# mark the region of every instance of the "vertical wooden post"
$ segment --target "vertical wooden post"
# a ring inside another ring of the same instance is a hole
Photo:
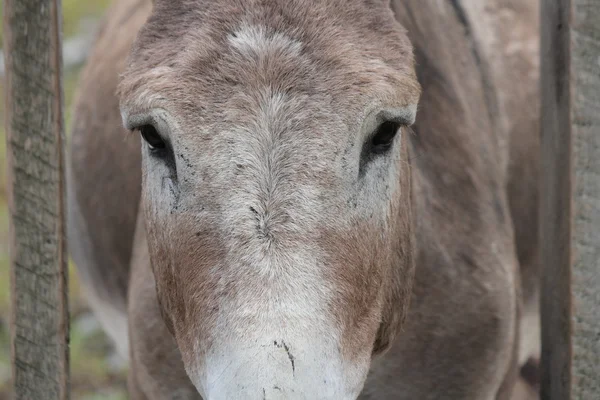
[[[16,398],[26,400],[69,399],[67,280],[64,199],[65,188],[63,167],[64,149],[61,37],[61,17],[60,0],[5,0],[4,19],[6,70],[6,123],[9,176],[9,199],[11,248],[11,290],[12,302],[11,341],[13,379]]]
[[[600,2],[585,0],[542,0],[541,63],[542,131],[542,198],[541,221],[543,276],[542,303],[542,400],[600,399],[600,67]]]

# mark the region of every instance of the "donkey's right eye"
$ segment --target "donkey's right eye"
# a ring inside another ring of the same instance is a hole
[[[156,129],[153,125],[144,125],[138,128],[142,137],[152,151],[156,151],[161,150],[166,148],[166,144]]]

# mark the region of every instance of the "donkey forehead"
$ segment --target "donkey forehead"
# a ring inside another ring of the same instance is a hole
[[[264,18],[256,18],[256,11],[253,18],[243,14],[227,17],[206,15],[183,30],[179,27],[171,34],[163,34],[170,29],[158,16],[151,18],[139,36],[130,58],[130,63],[119,88],[123,108],[144,108],[170,101],[191,109],[221,104],[235,93],[256,93],[268,88],[287,93],[307,95],[339,102],[337,109],[349,111],[375,101],[384,102],[388,106],[406,106],[417,102],[420,90],[414,73],[412,49],[402,29],[393,23],[387,30],[375,31],[368,26],[349,26],[339,21],[316,22],[299,19],[278,24]]]

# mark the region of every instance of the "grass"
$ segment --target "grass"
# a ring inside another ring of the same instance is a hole
[[[71,363],[72,398],[84,400],[119,400],[126,399],[125,388],[125,376],[123,370],[112,366],[113,347],[99,327],[88,309],[72,263],[69,267],[70,274],[71,338],[70,350]],[[6,148],[4,126],[4,95],[0,99],[0,400],[9,398],[10,383],[9,322],[10,299],[9,280],[10,270],[8,248],[8,211],[6,201]],[[80,26],[91,18],[99,18],[111,0],[62,0],[64,37],[68,38],[79,30]],[[70,111],[79,71],[69,71],[64,79],[66,127],[70,126]],[[0,19],[3,11],[2,1],[0,0]],[[0,82],[0,90],[4,92],[2,82]],[[2,41],[2,29],[0,29],[0,41]]]

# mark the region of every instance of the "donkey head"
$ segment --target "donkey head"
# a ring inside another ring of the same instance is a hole
[[[406,127],[414,121],[420,89],[415,76],[411,44],[384,0],[259,1],[157,0],[152,15],[138,35],[119,89],[124,125],[142,134],[143,174],[142,205],[146,221],[150,257],[163,318],[178,343],[188,375],[204,399],[261,398],[355,399],[360,393],[373,356],[386,350],[402,322],[409,295],[413,272],[410,176]]]

